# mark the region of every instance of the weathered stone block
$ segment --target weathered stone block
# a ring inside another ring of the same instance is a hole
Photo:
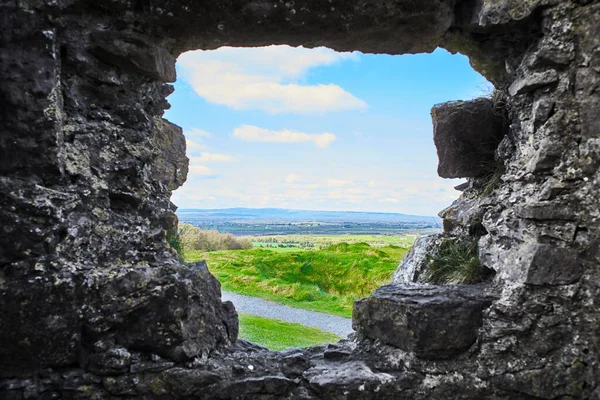
[[[186,144],[182,129],[178,126],[163,119],[156,120],[156,127],[153,133],[153,141],[162,153],[152,161],[152,171],[154,180],[160,182],[170,190],[174,190],[182,185],[185,181],[187,176],[189,159],[186,156]]]
[[[570,284],[578,280],[583,275],[583,269],[576,250],[544,244],[539,244],[534,247],[534,252],[530,263],[527,270],[526,283],[534,285],[557,285]]]
[[[544,97],[544,98],[539,99],[533,104],[532,113],[535,129],[543,125],[550,117],[554,107],[555,103],[551,98]]]
[[[172,82],[176,80],[175,59],[167,50],[149,42],[145,36],[130,32],[125,33],[106,31],[96,32],[92,35],[94,44],[91,49],[93,53],[103,61],[121,68],[125,70],[143,74],[155,79],[167,82]]]
[[[346,362],[335,365],[316,366],[306,371],[303,376],[314,390],[321,394],[322,398],[333,398],[333,391],[338,387],[344,387],[353,394],[350,398],[359,398],[358,393],[363,392],[372,393],[376,388],[390,384],[395,380],[391,374],[375,372],[362,362]]]
[[[127,349],[120,347],[114,347],[105,352],[90,355],[88,369],[93,372],[99,375],[107,375],[118,374],[128,372],[131,361],[131,354]]]
[[[430,359],[450,358],[467,350],[476,342],[478,329],[482,323],[482,311],[490,305],[494,297],[487,286],[477,285],[438,286],[424,285],[412,286],[402,285],[387,285],[380,288],[371,296],[355,302],[353,314],[353,327],[358,334],[373,339],[378,339],[385,343],[413,353],[419,358]]]
[[[514,81],[509,88],[509,92],[511,96],[514,96],[530,92],[541,87],[555,83],[558,81],[558,73],[554,70],[550,70],[543,72],[537,72],[526,75]]]
[[[431,112],[434,128],[434,141],[437,151],[439,161],[438,168],[438,176],[446,178],[478,177],[487,174],[494,166],[494,151],[506,133],[506,123],[502,114],[490,99],[482,98],[466,102],[458,101],[439,104],[433,107]]]
[[[103,375],[117,374],[128,370],[132,360],[128,350],[148,350],[175,361],[184,361],[221,346],[229,345],[237,339],[238,327],[237,315],[231,304],[220,302],[220,285],[208,271],[204,262],[185,266],[118,268],[101,271],[82,271],[71,275],[53,276],[39,276],[26,285],[19,279],[0,286],[0,314],[4,317],[0,329],[0,375],[12,376],[40,368],[71,365],[86,357],[90,370]],[[120,348],[111,344],[118,343]],[[93,348],[86,348],[95,343]]]
[[[485,209],[481,205],[481,200],[477,198],[471,198],[461,197],[453,202],[450,206],[441,211],[438,215],[443,219],[443,223],[444,233],[459,236],[471,235],[472,236],[481,236],[485,231],[481,223]]]
[[[572,221],[576,219],[577,215],[576,211],[568,206],[568,204],[557,202],[529,202],[517,209],[517,215],[523,218],[537,220]]]
[[[442,236],[438,234],[439,235],[422,236],[418,237],[409,251],[403,259],[396,270],[393,275],[393,283],[402,284],[408,284],[417,282],[420,275],[427,267],[430,261],[430,255],[435,253],[441,244],[442,242]]]

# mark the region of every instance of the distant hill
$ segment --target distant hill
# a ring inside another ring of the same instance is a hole
[[[416,222],[441,223],[440,217],[434,216],[420,216],[396,213],[333,211],[295,210],[275,208],[229,208],[227,209],[181,209],[177,211],[180,219],[185,220],[193,215],[194,219],[206,221],[235,221],[240,222],[244,221],[261,222],[309,222],[313,221],[326,222],[385,223]]]

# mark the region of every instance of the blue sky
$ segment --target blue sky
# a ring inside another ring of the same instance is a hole
[[[338,53],[326,48],[311,49],[272,46],[264,48],[222,48],[217,50],[188,52],[178,58],[176,90],[168,99],[172,106],[165,117],[183,128],[187,139],[190,170],[187,182],[173,194],[172,201],[181,208],[272,207],[303,209],[399,212],[432,216],[451,203],[460,194],[452,188],[460,181],[440,179],[436,173],[437,159],[433,143],[430,110],[434,104],[452,100],[466,100],[487,94],[491,85],[469,66],[467,58],[438,49],[432,54],[394,56],[353,53]]]

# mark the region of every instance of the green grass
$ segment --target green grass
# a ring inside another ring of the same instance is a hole
[[[263,248],[279,252],[291,252],[301,250],[310,250],[321,249],[342,242],[351,244],[364,242],[373,247],[384,247],[388,245],[403,247],[411,247],[416,237],[415,235],[358,235],[346,234],[344,235],[287,235],[265,236],[250,236],[244,237],[250,240],[255,248]]]
[[[290,348],[305,347],[340,341],[341,338],[334,334],[322,331],[316,328],[309,327],[295,323],[290,323],[279,320],[264,318],[252,315],[239,313],[240,329],[239,338],[262,345],[274,351],[279,351]]]
[[[484,183],[483,184],[480,195],[481,198],[489,196],[492,193],[499,187],[502,182],[502,177],[504,173],[504,165],[497,163],[495,163],[491,170],[483,178]]]
[[[224,290],[263,298],[294,307],[329,313],[351,318],[354,300],[368,296],[378,287],[389,282],[396,267],[409,249],[390,245],[378,248],[373,247],[366,243],[339,243],[322,249],[290,252],[278,252],[262,249],[211,252],[203,253],[199,251],[185,253],[184,257],[187,262],[206,260],[210,271],[219,279]]]
[[[427,269],[423,272],[422,279],[426,282],[440,284],[468,284],[480,282],[486,277],[486,272],[480,264],[476,242],[472,242],[447,240],[441,246],[437,254],[431,256],[430,264]]]
[[[307,250],[306,248],[298,247],[268,247],[269,244],[266,243],[264,244],[252,242],[254,247],[257,248],[263,248],[267,250],[279,253],[292,253]]]

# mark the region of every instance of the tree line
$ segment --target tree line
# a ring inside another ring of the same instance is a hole
[[[190,224],[184,223],[179,223],[179,239],[183,252],[196,251],[194,250],[208,251],[250,249],[252,248],[252,242],[246,238],[238,238],[229,233],[221,233],[216,230],[203,230]]]

